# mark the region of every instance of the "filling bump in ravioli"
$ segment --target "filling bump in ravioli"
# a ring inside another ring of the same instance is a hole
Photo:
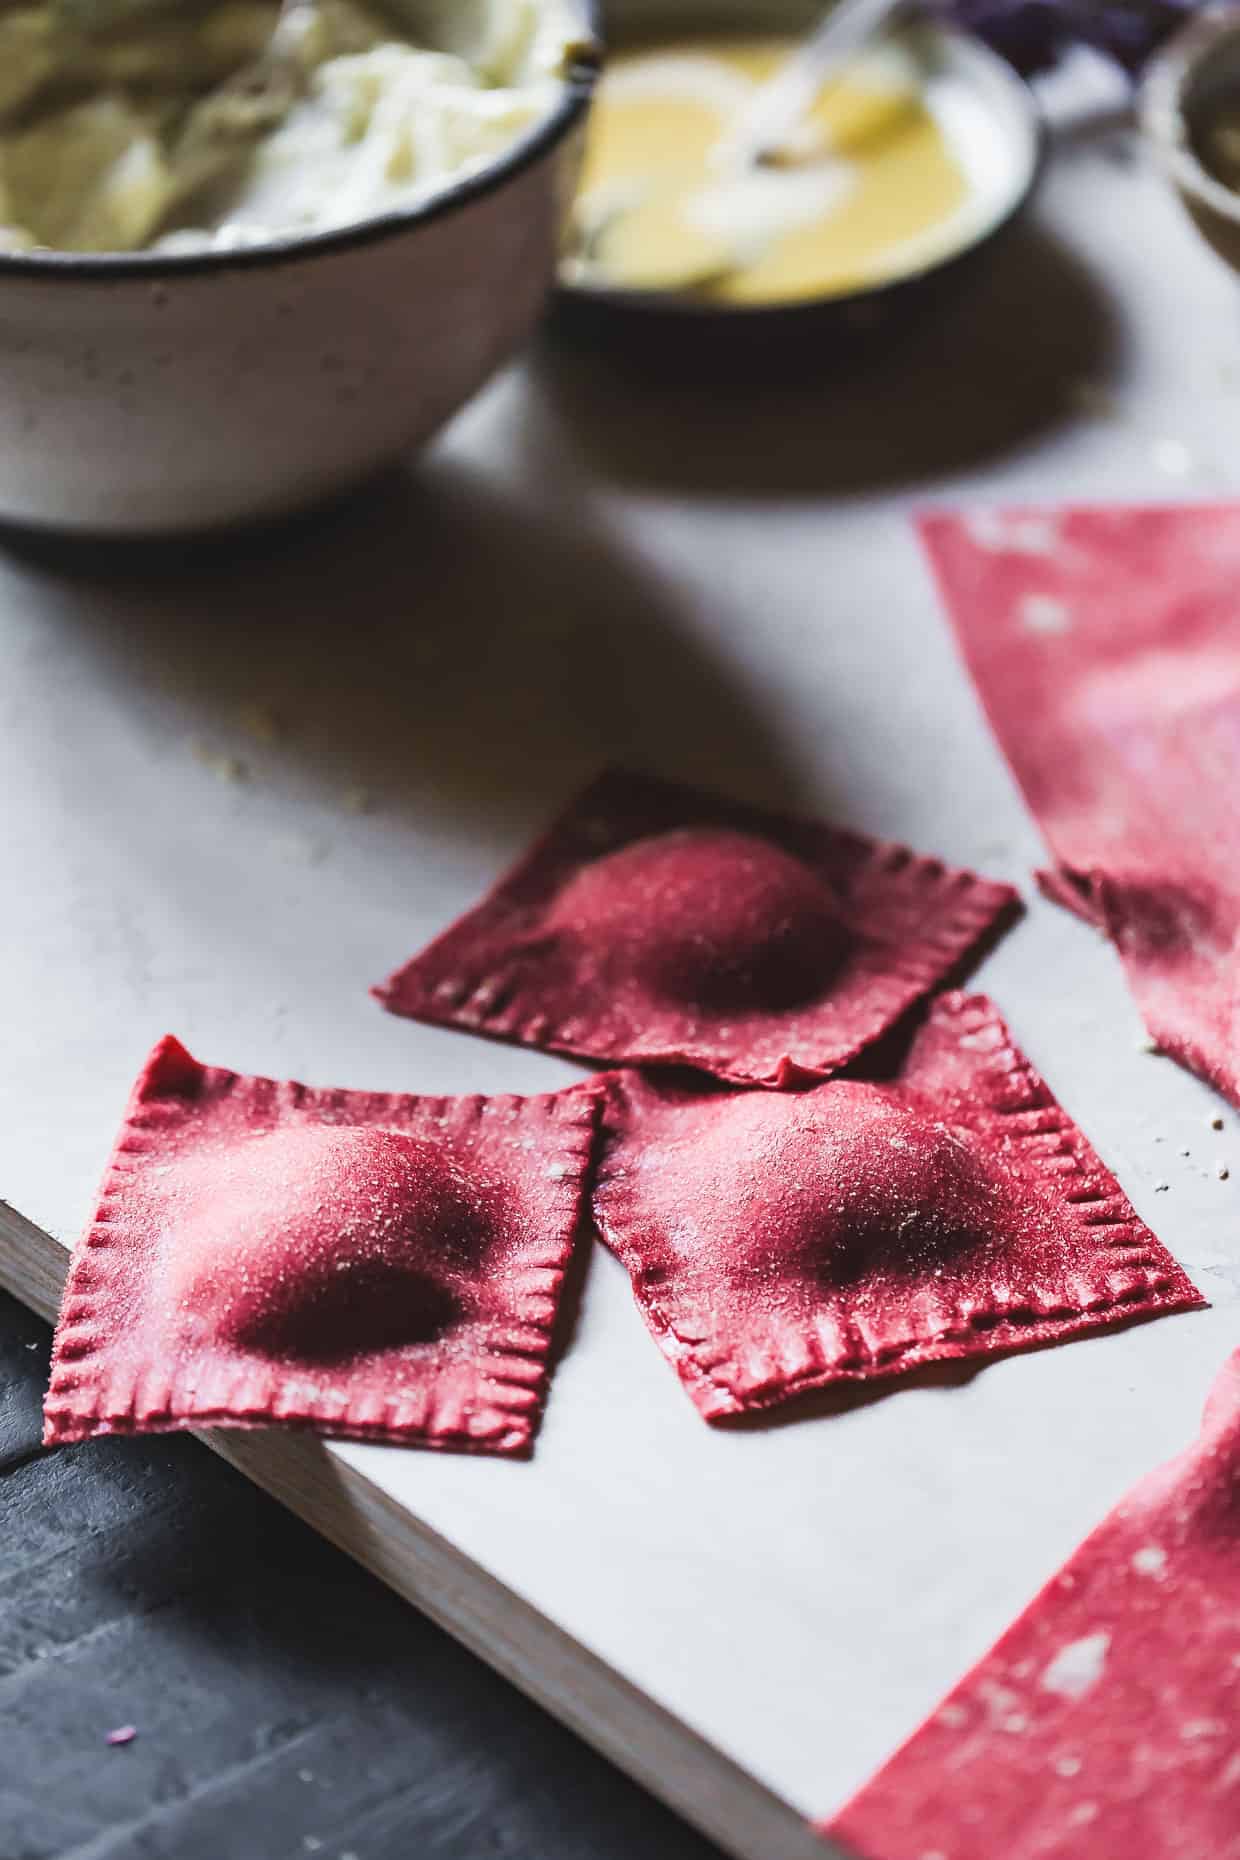
[[[1198,1307],[1205,1301],[1138,1217],[1115,1182],[1021,1054],[986,999],[950,993],[936,1002],[896,1076],[883,1081],[842,1079],[797,1092],[739,1094],[625,1073],[610,1079],[593,1213],[602,1238],[627,1268],[648,1326],[707,1420],[769,1407],[830,1383],[894,1375],[923,1364],[1071,1337],[1130,1318]]]
[[[599,778],[483,901],[375,992],[393,1012],[596,1059],[647,1065],[689,1065],[737,1084],[783,1087],[830,1075],[887,1030],[905,1011],[958,967],[1016,906],[1014,892],[893,845],[879,844],[826,825],[771,814],[649,777],[614,771]]]
[[[397,1130],[300,1125],[248,1138],[186,1173],[187,1192],[178,1226],[178,1242],[164,1262],[161,1288],[198,1335],[213,1331],[232,1344],[280,1357],[323,1362],[435,1339],[449,1330],[470,1306],[471,1281],[489,1245],[493,1222],[484,1199],[439,1146]]]
[[[578,1229],[595,1127],[596,1094],[589,1086],[538,1098],[429,1098],[305,1088],[201,1066],[170,1038],[155,1049],[135,1089],[93,1218],[75,1252],[62,1305],[45,1416],[48,1443],[108,1432],[163,1431],[187,1426],[302,1423],[332,1434],[508,1453],[528,1450],[545,1395],[551,1339],[563,1278]]]

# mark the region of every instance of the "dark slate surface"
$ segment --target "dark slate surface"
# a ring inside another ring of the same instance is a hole
[[[192,1440],[96,1442],[46,1455],[39,1450],[39,1406],[50,1344],[47,1328],[0,1295],[0,1860],[360,1860],[721,1860],[717,1852],[445,1636]],[[138,1727],[133,1744],[110,1749],[106,1732],[127,1723]]]

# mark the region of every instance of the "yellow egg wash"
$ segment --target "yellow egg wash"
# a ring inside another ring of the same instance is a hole
[[[865,56],[825,90],[777,164],[743,167],[726,157],[726,134],[756,85],[773,74],[795,42],[778,38],[705,38],[618,51],[610,60],[595,103],[578,210],[581,280],[640,290],[679,290],[734,304],[768,304],[850,292],[913,269],[952,248],[950,225],[967,207],[971,187],[930,108],[912,62],[886,50]]]

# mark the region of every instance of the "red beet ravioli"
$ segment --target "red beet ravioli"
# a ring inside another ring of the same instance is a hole
[[[96,1208],[72,1260],[56,1337],[44,1427],[48,1444],[104,1433],[160,1432],[189,1426],[303,1424],[333,1435],[514,1454],[528,1450],[545,1395],[550,1341],[565,1269],[578,1230],[596,1123],[596,1093],[589,1087],[533,1098],[431,1098],[316,1089],[204,1067],[169,1037],[155,1049],[135,1088]]]
[[[649,777],[614,770],[600,777],[482,902],[375,992],[394,1012],[608,1062],[691,1066],[737,1084],[782,1087],[831,1074],[889,1028],[913,1003],[945,978],[1018,903],[1010,888],[823,824],[768,813]]]
[[[1205,1302],[1135,1213],[1089,1146],[1013,1043],[986,999],[950,993],[936,1002],[898,1075],[888,1081],[834,1080],[800,1093],[726,1093],[626,1074],[609,1081],[594,1211],[600,1234],[628,1269],[647,1325],[707,1420],[769,1407],[834,1382],[891,1376],[932,1361],[974,1357],[1085,1333],[1126,1319],[1201,1306]]]
[[[1240,1855],[1240,1544],[1240,1358],[1237,1354],[1215,1384],[1199,1440],[1132,1490],[927,1722],[824,1831],[865,1860],[1237,1860]]]

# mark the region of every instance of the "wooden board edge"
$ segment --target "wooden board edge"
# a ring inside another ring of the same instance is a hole
[[[195,1436],[420,1610],[614,1764],[738,1860],[846,1860],[840,1849],[816,1835],[797,1811],[403,1507],[321,1440],[305,1432],[205,1430]],[[50,1322],[55,1316],[70,1254],[62,1243],[0,1201],[0,1285]]]

